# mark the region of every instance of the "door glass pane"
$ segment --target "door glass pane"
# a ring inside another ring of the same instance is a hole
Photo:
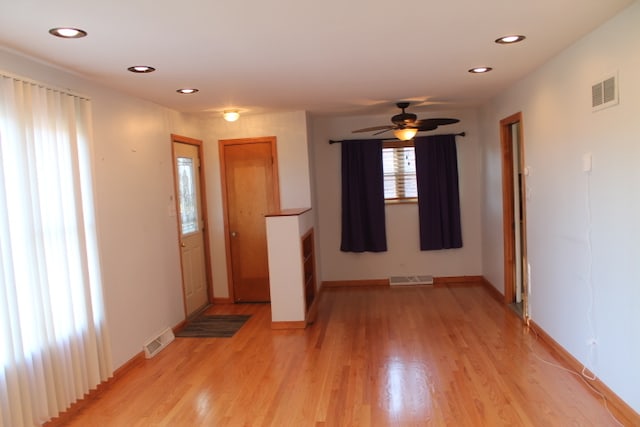
[[[182,235],[198,231],[197,202],[195,183],[195,175],[194,162],[192,158],[184,157],[177,157],[177,163],[178,173],[180,212]]]

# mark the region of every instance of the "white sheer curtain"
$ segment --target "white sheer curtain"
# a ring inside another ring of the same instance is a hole
[[[52,418],[112,374],[111,353],[106,329],[96,237],[91,170],[91,112],[89,100],[0,72],[0,392],[0,427],[13,427],[38,425]]]

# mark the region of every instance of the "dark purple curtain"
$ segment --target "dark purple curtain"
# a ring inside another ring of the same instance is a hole
[[[438,135],[415,138],[416,175],[418,191],[420,242],[420,250],[436,250],[462,247],[457,158],[455,135]]]
[[[382,156],[382,140],[349,140],[341,142],[342,152],[342,226],[341,251],[350,252],[378,252],[387,251]]]

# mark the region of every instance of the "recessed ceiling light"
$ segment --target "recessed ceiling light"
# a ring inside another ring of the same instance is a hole
[[[178,89],[177,92],[183,94],[192,94],[197,92],[200,90],[193,88],[185,88],[181,89]]]
[[[138,65],[139,66],[134,66],[127,68],[128,71],[136,73],[148,73],[152,72],[156,70],[155,67]]]
[[[49,30],[49,33],[57,37],[64,38],[81,38],[87,36],[87,32],[83,30],[75,28],[69,27],[57,27]]]
[[[477,74],[486,73],[492,70],[492,68],[490,67],[474,67],[476,68],[469,69],[468,72]]]
[[[522,35],[507,35],[509,36],[504,36],[499,38],[495,40],[495,43],[502,44],[511,44],[519,42],[524,40],[526,37]]]

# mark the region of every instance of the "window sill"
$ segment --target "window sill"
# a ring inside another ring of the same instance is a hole
[[[389,205],[408,204],[417,204],[419,199],[415,198],[406,198],[404,199],[385,199],[385,205]]]

